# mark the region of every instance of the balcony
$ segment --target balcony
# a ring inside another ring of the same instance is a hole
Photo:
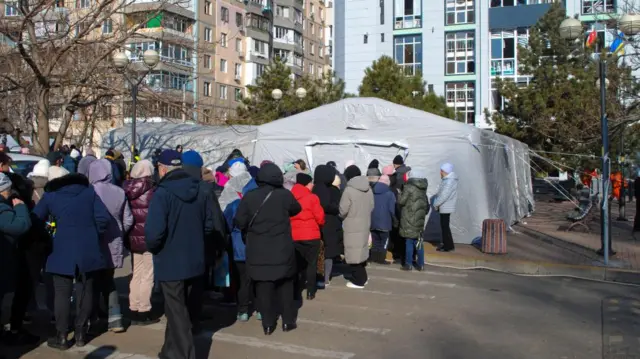
[[[190,60],[184,59],[179,59],[171,57],[165,56],[160,56],[161,62],[167,64],[173,64],[189,68],[193,68],[193,62],[189,59]],[[135,63],[142,63],[143,61],[142,56],[134,53],[130,53],[128,57],[129,57],[130,62]]]
[[[183,32],[169,28],[165,27],[154,27],[152,28],[142,28],[137,30],[136,33],[148,38],[160,39],[161,40],[178,43],[192,43],[194,40],[194,35],[190,32]]]
[[[422,28],[421,15],[409,15],[411,16],[397,17],[396,18],[394,28],[396,30],[403,29]]]

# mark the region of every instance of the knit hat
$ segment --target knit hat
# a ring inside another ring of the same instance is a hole
[[[167,166],[181,166],[182,164],[181,154],[175,150],[167,149],[162,152],[158,158],[158,163]]]
[[[382,173],[384,175],[391,176],[395,171],[393,165],[389,165],[384,167],[383,166]]]
[[[301,185],[305,186],[312,182],[312,178],[310,175],[303,173],[298,173],[296,176],[296,183]]]
[[[247,172],[247,169],[243,162],[236,162],[229,168],[229,173],[232,177],[236,177],[242,174],[243,173]]]
[[[378,168],[377,167],[375,168],[369,168],[366,173],[368,177],[378,177],[382,175],[382,174]]]
[[[385,184],[388,186],[390,185],[390,180],[389,176],[385,175],[381,175],[378,181],[379,182]]]
[[[273,163],[272,161],[268,160],[264,160],[260,163],[260,167],[264,166],[266,164]]]
[[[361,176],[362,173],[358,167],[354,165],[351,165],[345,169],[344,174],[345,177],[347,181],[348,181],[355,177]]]
[[[145,160],[138,161],[133,167],[130,174],[132,178],[141,178],[148,177],[153,175],[154,171],[153,165],[151,161],[145,159]]]
[[[5,191],[11,189],[12,185],[12,183],[10,179],[6,174],[2,173],[0,173],[0,192]]]
[[[48,180],[50,181],[64,176],[69,174],[69,171],[62,167],[54,166],[53,166],[49,168],[48,175]]]
[[[445,163],[441,165],[440,170],[448,174],[453,172],[454,168],[454,166],[450,163]]]
[[[376,159],[372,160],[368,166],[368,169],[378,169],[379,165],[379,161]]]
[[[404,164],[404,160],[403,160],[402,156],[398,155],[393,159],[393,164],[396,165],[400,165]]]
[[[333,186],[337,188],[340,188],[341,184],[341,180],[339,176],[337,175],[335,175],[334,180],[332,183]]]
[[[332,161],[329,161],[325,164],[334,168],[337,168],[337,166],[336,162]]]
[[[80,152],[76,149],[72,149],[70,153],[70,157],[74,159],[75,159],[81,156]]]
[[[201,168],[199,167],[203,167],[204,163],[204,162],[201,156],[198,152],[193,150],[188,150],[190,151],[183,152],[182,155],[182,164],[185,165]]]
[[[34,167],[32,171],[28,176],[31,177],[35,176],[48,178],[50,163],[47,159],[43,159],[38,162]]]
[[[412,170],[408,173],[408,177],[411,178],[425,178],[425,180],[427,176],[425,170],[421,168],[416,168],[414,169],[410,169]]]

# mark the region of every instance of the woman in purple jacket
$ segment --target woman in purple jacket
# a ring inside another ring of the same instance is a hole
[[[133,275],[130,283],[129,306],[133,325],[147,325],[156,323],[160,320],[151,318],[151,296],[154,283],[153,258],[151,253],[146,250],[144,228],[147,217],[149,204],[155,191],[153,179],[154,168],[152,162],[148,160],[143,160],[136,163],[131,171],[131,179],[124,182],[123,188],[130,203],[134,220],[134,225],[129,235],[129,243],[132,256]]]

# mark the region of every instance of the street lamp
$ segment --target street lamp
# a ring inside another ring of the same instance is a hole
[[[610,217],[608,192],[610,177],[609,141],[608,132],[608,121],[606,115],[606,89],[608,82],[606,78],[606,58],[599,57],[599,78],[596,84],[600,89],[600,107],[602,146],[602,194],[603,201],[601,209],[601,240],[605,266],[608,265],[609,259],[610,231]],[[559,33],[562,38],[568,40],[575,40],[582,36],[583,32],[583,27],[579,20],[571,18],[567,18],[560,23]],[[625,14],[619,19],[618,24],[619,29],[627,36],[634,36],[640,32],[640,15],[634,14]]]
[[[154,50],[146,50],[142,55],[142,60],[148,70],[138,78],[130,78],[125,72],[130,62],[128,56],[122,52],[115,53],[112,58],[114,66],[123,73],[123,76],[129,84],[131,89],[132,105],[132,132],[131,155],[131,165],[135,162],[136,142],[137,100],[138,88],[146,76],[160,61],[160,55]]]
[[[306,89],[302,87],[301,87],[297,89],[295,93],[296,93],[296,96],[300,99],[302,99],[306,97],[307,93]]]
[[[284,94],[282,90],[281,90],[277,88],[272,90],[271,94],[272,98],[276,101],[278,113],[278,115],[280,114],[279,109],[280,100],[281,100]],[[305,98],[307,94],[307,90],[302,87],[300,87],[296,89],[295,94],[297,98],[301,99]],[[290,112],[288,112],[284,115],[289,116]]]

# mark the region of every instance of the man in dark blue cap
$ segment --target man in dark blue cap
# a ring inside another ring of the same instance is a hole
[[[203,277],[205,270],[205,240],[221,234],[214,233],[222,229],[216,228],[212,206],[213,200],[211,191],[207,190],[203,182],[187,173],[182,167],[181,154],[174,150],[164,150],[158,158],[158,168],[160,180],[150,204],[145,229],[145,239],[148,250],[153,254],[155,279],[160,282],[164,297],[167,322],[164,345],[158,357],[162,359],[196,359],[192,329],[192,322],[197,320],[198,303],[203,291]]]

